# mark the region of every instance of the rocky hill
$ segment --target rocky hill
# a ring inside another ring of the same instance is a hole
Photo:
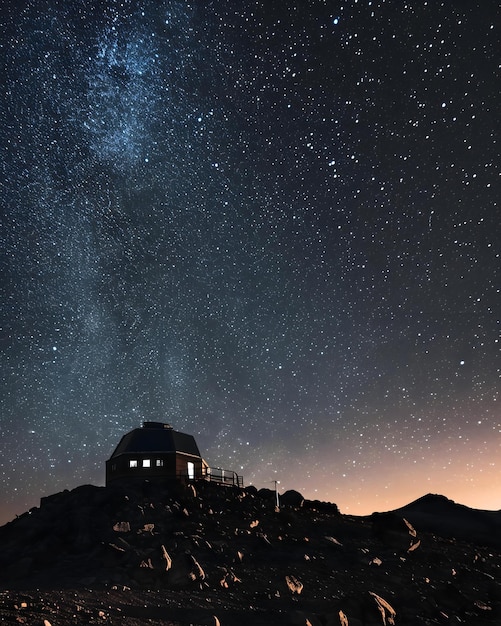
[[[124,488],[84,486],[41,499],[41,505],[0,528],[0,623],[48,626],[93,624],[116,625],[275,625],[346,626],[454,624],[501,624],[501,553],[498,542],[499,513],[470,510],[439,496],[427,496],[398,511],[363,517],[341,515],[334,504],[306,501],[294,491],[283,494],[279,511],[275,507],[274,493],[268,490],[229,488],[202,482],[197,485],[174,490],[146,485]]]

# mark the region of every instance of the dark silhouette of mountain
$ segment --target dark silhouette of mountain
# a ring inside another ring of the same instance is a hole
[[[501,511],[491,511],[475,509],[456,503],[442,495],[428,494],[393,512],[408,519],[415,527],[427,532],[435,533],[443,537],[460,539],[473,543],[501,548]]]
[[[282,496],[280,509],[275,508],[275,493],[267,489],[228,487],[201,481],[193,485],[164,487],[150,484],[106,487],[84,486],[43,498],[39,506],[0,528],[0,623],[5,624],[75,625],[102,624],[115,626],[166,625],[262,626],[271,625],[348,626],[462,624],[501,624],[501,553],[486,530],[499,528],[499,512],[475,511],[439,496],[427,495],[401,509],[365,517],[341,515],[335,504],[305,500],[300,493],[291,490]]]

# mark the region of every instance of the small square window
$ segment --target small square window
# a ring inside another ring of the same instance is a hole
[[[145,468],[149,468],[151,467],[151,463],[150,459],[143,459],[142,463],[142,467]]]
[[[138,461],[134,459],[130,459],[132,460],[129,460],[129,467],[132,468],[137,468],[138,466]]]
[[[161,459],[156,459],[156,467],[163,467],[163,460]]]

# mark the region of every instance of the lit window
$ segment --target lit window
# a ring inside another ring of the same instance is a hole
[[[132,468],[137,468],[138,466],[138,461],[134,459],[135,460],[129,460],[129,467]]]
[[[142,467],[145,468],[149,468],[151,467],[151,463],[150,459],[143,459],[142,463]]]
[[[163,460],[161,459],[156,459],[156,467],[163,467]]]

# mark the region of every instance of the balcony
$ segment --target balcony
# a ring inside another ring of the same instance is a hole
[[[219,468],[209,467],[205,467],[203,473],[203,478],[211,482],[223,485],[239,487],[243,488],[243,476],[238,475],[236,472]]]

